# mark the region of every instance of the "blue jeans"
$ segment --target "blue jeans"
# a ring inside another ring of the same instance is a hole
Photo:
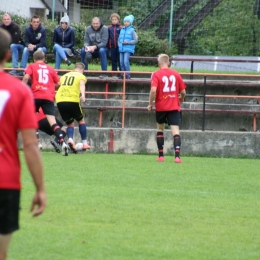
[[[120,54],[118,48],[112,48],[110,49],[111,59],[112,67],[112,71],[117,71],[117,69],[118,67],[120,71],[121,70],[120,67],[120,60],[119,58]]]
[[[55,69],[60,69],[60,65],[62,61],[63,60],[67,57],[66,52],[66,48],[62,48],[59,44],[55,44],[53,48],[53,51],[55,55]]]
[[[25,45],[19,44],[11,44],[10,47],[12,55],[12,67],[14,68],[18,68],[19,55],[23,52],[24,46]]]
[[[85,64],[85,70],[88,70],[88,64],[91,60],[93,58],[98,58],[99,56],[101,63],[101,67],[102,71],[107,71],[107,57],[108,49],[105,47],[94,51],[93,53],[87,52],[85,52],[85,48],[82,48],[81,51],[80,55],[81,57],[81,62]]]
[[[20,68],[25,68],[27,66],[28,60],[30,55],[34,55],[33,54],[36,50],[32,51],[29,51],[27,47],[25,47],[23,51],[22,57],[21,61]],[[46,47],[39,47],[37,50],[40,50],[44,52],[45,54],[47,51]]]
[[[131,53],[129,52],[120,52],[120,65],[121,71],[130,71],[130,57]],[[130,77],[130,73],[126,73],[126,77]]]

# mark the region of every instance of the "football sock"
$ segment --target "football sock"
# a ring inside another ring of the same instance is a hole
[[[74,127],[72,126],[68,126],[66,131],[68,138],[72,138],[73,140],[74,132]]]
[[[39,132],[40,131],[36,130],[36,137],[39,142]]]
[[[173,136],[174,140],[174,146],[175,154],[175,158],[178,157],[180,157],[181,139],[180,135],[175,135]]]
[[[66,132],[62,130],[61,129],[63,136],[64,139],[66,136]]]
[[[64,141],[63,136],[63,135],[61,130],[58,124],[57,123],[52,125],[52,129],[54,133],[54,134],[59,141],[61,145]]]
[[[79,126],[79,132],[81,136],[82,141],[83,140],[86,140],[87,134],[86,124],[84,123],[80,123]]]
[[[157,140],[157,144],[159,155],[159,157],[164,156],[163,152],[164,142],[164,137],[163,132],[157,132],[157,137],[156,135]]]

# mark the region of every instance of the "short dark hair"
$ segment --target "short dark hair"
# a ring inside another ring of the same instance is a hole
[[[43,51],[39,50],[38,50],[34,52],[33,56],[33,60],[36,61],[40,61],[45,59],[45,53]]]
[[[36,15],[34,15],[31,19],[31,23],[33,19],[40,19],[40,17]]]
[[[6,55],[6,54],[10,48],[11,42],[12,42],[10,34],[4,29],[0,28],[0,40],[1,38],[0,45],[0,62],[4,61],[4,59]]]

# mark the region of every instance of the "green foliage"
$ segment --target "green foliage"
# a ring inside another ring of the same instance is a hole
[[[158,38],[153,30],[139,30],[137,31],[138,37],[138,43],[136,46],[136,51],[135,55],[138,56],[143,56],[152,57],[157,56],[162,53],[165,53],[169,55],[169,56],[173,55],[177,53],[177,47],[174,43],[169,49],[168,39],[160,39]]]

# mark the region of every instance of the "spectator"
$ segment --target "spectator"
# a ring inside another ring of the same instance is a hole
[[[84,43],[84,48],[81,49],[81,62],[85,65],[85,69],[88,70],[88,63],[92,60],[90,59],[95,58],[99,57],[101,61],[101,67],[102,71],[107,71],[107,54],[108,50],[107,46],[108,40],[108,28],[104,25],[101,23],[100,18],[96,17],[95,16],[92,20],[92,25],[87,27],[86,29]],[[107,77],[106,73],[99,76],[102,78]]]
[[[67,128],[68,144],[73,153],[78,153],[73,139],[74,133],[74,120],[78,121],[79,130],[81,137],[83,145],[83,150],[90,149],[90,147],[87,142],[87,131],[83,113],[80,105],[80,101],[85,103],[85,90],[86,78],[83,74],[85,68],[83,63],[80,62],[75,64],[74,70],[62,76],[60,80],[61,85],[56,94],[56,101],[58,109],[62,118],[67,124]]]
[[[63,16],[65,17],[62,17],[60,22],[60,26],[56,27],[54,31],[53,40],[54,45],[53,49],[55,56],[55,69],[60,69],[60,65],[62,60],[67,63],[68,66],[71,65],[71,61],[66,57],[72,56],[74,55],[73,51],[73,47],[75,43],[75,36],[74,29],[68,25],[70,24],[69,16]]]
[[[37,145],[37,140],[35,134],[37,128],[37,124],[34,111],[33,99],[28,87],[24,85],[21,81],[9,75],[4,72],[4,64],[11,57],[9,49],[11,42],[11,38],[8,32],[0,28],[0,99],[1,103],[0,116],[0,123],[1,127],[0,136],[0,223],[0,260],[6,259],[9,245],[11,238],[13,232],[19,229],[19,222],[21,179],[21,168],[19,158],[19,154],[17,146],[18,138],[18,131],[20,131],[23,143],[24,154],[27,166],[32,177],[36,190],[31,206],[31,210],[34,216],[38,216],[44,211],[46,204],[46,197],[43,176],[43,169],[40,154]]]
[[[46,37],[46,29],[42,26],[40,22],[40,18],[37,16],[32,16],[30,26],[26,28],[25,33],[25,47],[23,51],[20,67],[21,68],[26,68],[28,62],[29,56],[33,54],[35,51],[40,50],[44,52],[45,53],[47,52]]]
[[[165,54],[160,54],[158,57],[158,64],[160,69],[153,73],[151,79],[151,87],[149,101],[148,110],[152,110],[153,102],[155,100],[156,113],[157,131],[157,135],[156,135],[159,154],[157,161],[160,162],[164,162],[164,156],[163,152],[164,142],[164,125],[166,122],[170,126],[174,141],[175,159],[175,163],[181,163],[182,161],[180,157],[181,139],[179,131],[180,113],[180,102],[183,102],[186,94],[185,90],[186,86],[183,81],[183,80],[178,72],[167,67],[170,65],[169,56]]]
[[[110,19],[112,23],[109,27],[108,25],[109,38],[108,43],[109,52],[111,56],[112,67],[112,71],[117,71],[117,69],[118,67],[120,71],[119,51],[118,46],[118,40],[120,32],[120,31],[122,27],[120,24],[120,17],[117,13],[113,13],[112,15],[111,13]]]
[[[2,23],[0,26],[2,28],[6,30],[10,33],[12,40],[11,47],[10,45],[12,57],[12,68],[18,68],[19,55],[23,52],[24,47],[24,43],[22,37],[20,28],[16,23],[12,22],[11,16],[9,14],[5,13],[2,18]],[[8,72],[13,75],[17,75],[17,71],[15,70]]]
[[[58,87],[60,85],[59,78],[55,70],[50,66],[44,63],[45,59],[45,54],[41,51],[36,51],[33,55],[34,64],[29,64],[25,70],[25,75],[22,80],[27,84],[31,77],[31,87],[35,101],[36,112],[38,112],[41,107],[47,118],[49,123],[52,128],[55,135],[59,141],[62,145],[62,155],[67,156],[68,154],[68,148],[65,142],[60,128],[56,121],[55,116],[54,100],[55,96],[55,87]]]
[[[138,38],[137,34],[132,26],[133,20],[134,22],[134,17],[133,15],[129,15],[124,18],[124,25],[126,26],[121,29],[118,41],[119,50],[120,54],[120,66],[122,71],[128,71],[128,73],[126,73],[126,78],[129,79],[131,78],[129,71],[130,71],[130,55],[133,55],[135,51],[135,46],[138,42]],[[123,74],[121,74],[120,78],[122,79],[123,78]]]

